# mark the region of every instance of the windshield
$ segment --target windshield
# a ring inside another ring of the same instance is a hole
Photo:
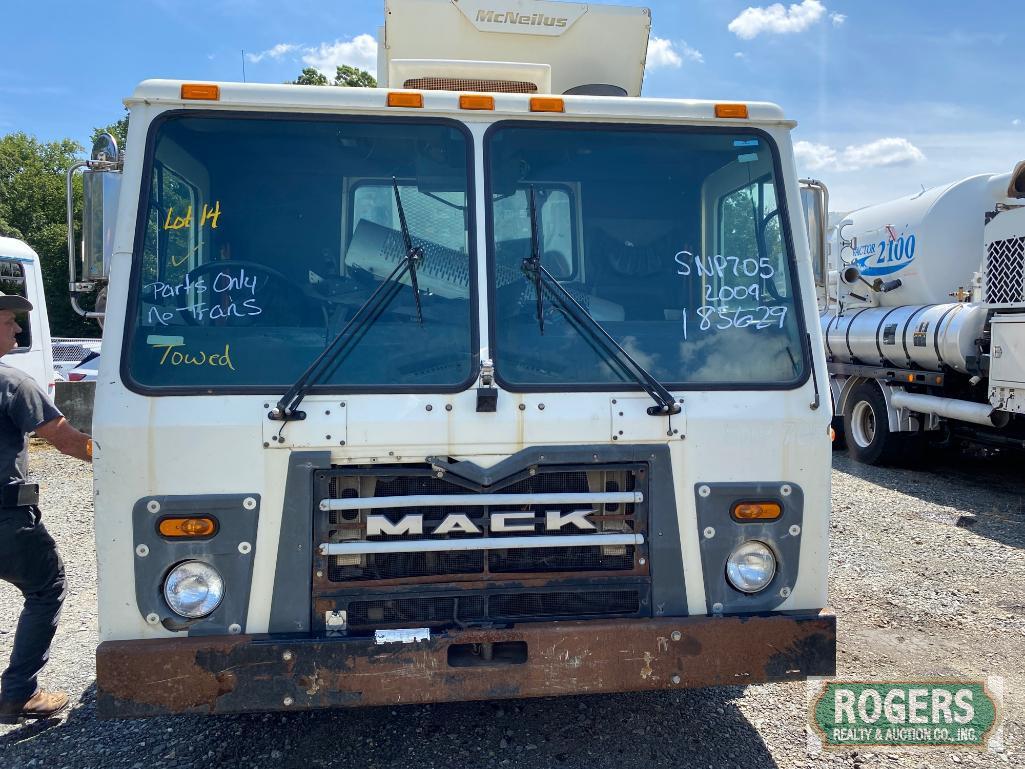
[[[423,248],[424,256],[417,272],[423,320],[420,324],[409,278],[379,314],[366,320],[335,365],[318,382],[334,389],[407,389],[444,391],[461,389],[475,371],[476,334],[471,322],[474,240],[470,237],[469,142],[463,130],[450,121],[347,120],[189,114],[168,116],[152,129],[141,212],[144,222],[135,255],[132,301],[126,333],[127,367],[132,380],[143,387],[277,389],[291,385],[406,255],[391,181],[396,177],[413,244]]]
[[[535,189],[542,264],[636,361],[661,382],[678,386],[788,386],[803,380],[806,367],[794,289],[793,267],[779,207],[774,148],[764,133],[714,130],[567,126],[508,123],[491,128],[486,141],[492,235],[493,355],[499,380],[508,387],[613,386],[632,381],[590,343],[546,295],[543,330],[537,320],[535,291],[520,265],[531,254],[529,188]]]

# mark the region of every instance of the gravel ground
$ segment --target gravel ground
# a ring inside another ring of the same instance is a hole
[[[1005,676],[1005,752],[850,752],[807,755],[804,727],[805,685],[784,684],[722,689],[266,715],[97,722],[94,713],[95,581],[89,468],[41,445],[33,447],[33,470],[42,486],[45,520],[67,561],[71,592],[43,683],[71,691],[74,705],[66,717],[48,722],[0,727],[0,767],[143,767],[161,763],[182,767],[492,767],[744,767],[883,767],[1022,766],[1025,762],[1022,717],[1025,695],[1025,484],[1020,460],[996,464],[949,457],[917,469],[878,469],[858,465],[834,454],[831,601],[839,620],[838,673],[844,677],[891,679],[913,676]],[[0,582],[0,661],[8,657],[20,595]],[[978,518],[968,529],[949,522],[967,514]]]

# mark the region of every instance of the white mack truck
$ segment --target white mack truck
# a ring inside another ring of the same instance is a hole
[[[854,459],[872,464],[903,460],[924,440],[999,448],[1025,448],[1025,161],[1009,173],[979,175],[853,212],[841,218],[829,235],[829,262],[821,317],[835,413],[834,426]]]
[[[836,619],[826,607],[830,463],[828,381],[817,318],[815,284],[790,138],[793,123],[771,104],[639,98],[651,15],[646,9],[518,0],[387,0],[376,89],[146,80],[127,100],[131,127],[125,155],[106,139],[85,166],[87,206],[82,280],[73,274],[73,296],[106,289],[104,344],[95,403],[95,502],[99,584],[98,713],[103,717],[298,709],[743,684],[833,674]]]

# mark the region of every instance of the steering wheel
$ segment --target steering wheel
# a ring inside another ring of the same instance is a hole
[[[234,260],[218,260],[205,263],[188,272],[186,278],[193,285],[204,279],[205,290],[199,296],[204,306],[200,315],[183,308],[182,317],[188,325],[227,325],[236,326],[275,325],[327,325],[321,299],[273,268],[257,262]],[[312,306],[311,301],[320,303]]]

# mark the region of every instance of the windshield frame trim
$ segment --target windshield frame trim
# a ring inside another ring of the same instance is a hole
[[[493,302],[495,267],[494,217],[492,203],[492,135],[505,128],[553,129],[630,132],[720,134],[750,133],[761,137],[770,149],[773,161],[774,182],[781,219],[784,243],[788,255],[787,264],[791,285],[795,289],[793,299],[803,366],[801,375],[785,382],[698,382],[684,383],[658,379],[670,391],[745,391],[798,390],[808,382],[812,375],[812,352],[804,315],[803,286],[799,279],[787,198],[787,189],[782,187],[784,194],[780,196],[783,174],[778,144],[766,130],[753,126],[720,126],[661,123],[655,124],[553,120],[542,121],[511,119],[494,122],[485,131],[482,139],[484,214],[486,252],[485,256],[488,279],[487,294],[489,302]],[[502,375],[502,353],[498,343],[495,307],[489,308],[488,336],[492,357],[495,362],[495,382],[507,391],[517,393],[558,392],[645,392],[638,383],[631,381],[600,383],[555,384],[551,383],[528,384],[511,382]]]
[[[225,109],[168,109],[154,117],[148,125],[141,172],[129,284],[119,364],[120,379],[127,390],[146,397],[214,395],[251,395],[280,396],[292,385],[174,385],[164,386],[143,384],[134,378],[130,365],[132,336],[138,327],[136,316],[141,288],[142,255],[152,188],[156,138],[160,127],[174,118],[223,118],[243,120],[278,120],[296,122],[367,123],[402,123],[420,125],[443,125],[457,129],[465,139],[468,207],[469,282],[468,311],[470,368],[466,378],[457,383],[448,385],[366,385],[354,386],[317,384],[308,390],[307,395],[336,394],[451,394],[467,391],[479,377],[480,361],[480,338],[479,321],[480,293],[477,278],[476,199],[476,149],[473,134],[466,123],[455,118],[428,116],[400,116],[315,113],[287,113],[276,111]]]

